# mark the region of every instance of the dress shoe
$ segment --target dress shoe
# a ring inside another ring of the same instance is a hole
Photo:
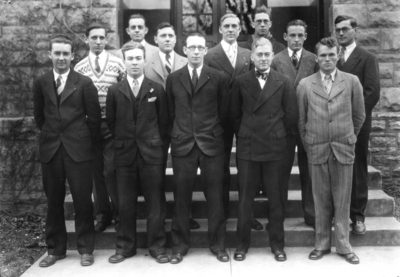
[[[223,251],[217,251],[219,252],[215,253],[216,256],[218,261],[223,262],[228,262],[230,260],[229,256],[225,250],[221,250]]]
[[[263,226],[257,219],[253,218],[251,220],[251,229],[254,230],[259,231],[263,230]]]
[[[285,261],[287,260],[286,253],[282,250],[271,250],[271,251],[274,255],[275,260],[278,261]]]
[[[200,227],[199,223],[192,218],[190,218],[189,223],[190,229],[193,230],[199,229]]]
[[[107,226],[108,226],[111,224],[107,224],[103,222],[97,222],[95,226],[95,231],[96,233],[100,233],[106,230]]]
[[[65,259],[66,255],[48,255],[48,256],[41,260],[41,262],[39,264],[40,267],[48,267],[56,263],[57,260]]]
[[[179,253],[172,253],[172,254],[170,258],[170,263],[172,264],[176,264],[180,263],[183,259],[183,255]]]
[[[241,250],[236,250],[234,254],[234,260],[238,261],[242,261],[245,260],[246,256],[246,252]]]
[[[89,266],[93,264],[94,262],[94,258],[93,254],[86,253],[81,255],[81,265],[84,266]]]
[[[115,253],[117,254],[115,254],[111,256],[110,256],[108,261],[111,263],[119,263],[125,260],[125,256],[124,256],[121,254]]]
[[[356,221],[356,222],[352,224],[352,231],[354,234],[361,235],[366,233],[366,227],[364,223],[365,222],[360,221]]]
[[[359,258],[358,257],[355,253],[341,254],[337,253],[341,256],[344,257],[347,262],[353,264],[359,264],[360,262]]]
[[[331,250],[330,249],[324,250],[320,250],[314,249],[309,255],[309,259],[312,260],[317,260],[321,259],[324,255],[331,253]]]
[[[170,259],[168,255],[164,253],[164,254],[157,255],[155,258],[156,262],[161,263],[166,263],[170,262]]]

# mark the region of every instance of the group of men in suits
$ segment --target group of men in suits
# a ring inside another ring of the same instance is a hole
[[[354,18],[339,15],[335,21],[335,31],[341,47],[334,38],[324,38],[316,45],[315,55],[302,48],[307,36],[307,26],[301,19],[287,23],[284,39],[288,45],[286,49],[272,38],[268,30],[272,24],[268,10],[263,6],[256,9],[254,20],[255,33],[249,50],[239,46],[237,39],[241,30],[239,17],[231,13],[221,17],[219,30],[223,40],[215,47],[207,50],[205,37],[199,33],[190,33],[186,38],[183,50],[187,59],[174,52],[176,36],[173,26],[168,23],[158,24],[155,39],[158,49],[143,40],[147,30],[145,18],[139,14],[132,15],[126,30],[132,39],[116,53],[123,61],[104,51],[107,37],[106,29],[100,25],[91,26],[86,35],[91,54],[76,66],[77,73],[69,68],[73,57],[74,45],[67,36],[57,36],[50,41],[50,56],[54,69],[34,81],[34,115],[40,133],[40,160],[42,164],[43,184],[49,203],[46,232],[49,254],[39,265],[47,268],[66,255],[66,234],[62,204],[65,196],[65,179],[69,184],[74,202],[78,249],[84,266],[93,264],[94,228],[90,195],[92,191],[92,165],[102,156],[101,166],[114,169],[114,191],[108,193],[118,212],[114,219],[118,223],[115,254],[108,261],[117,264],[136,254],[136,204],[138,195],[143,194],[147,209],[147,236],[150,255],[159,263],[179,264],[190,248],[190,229],[199,228],[191,216],[191,203],[198,167],[201,171],[204,192],[208,205],[208,238],[211,251],[221,263],[231,260],[225,249],[226,221],[229,215],[230,156],[235,135],[239,194],[237,233],[237,247],[233,259],[243,261],[251,244],[251,229],[260,229],[252,211],[254,198],[261,188],[268,196],[268,232],[271,251],[277,261],[286,261],[284,227],[290,174],[297,145],[305,223],[316,229],[316,246],[309,258],[316,261],[330,252],[330,230],[334,215],[336,251],[351,263],[360,263],[349,243],[349,215],[353,222],[352,229],[356,234],[365,234],[364,213],[367,199],[366,160],[372,108],[379,97],[378,65],[375,56],[355,45],[357,26]],[[172,256],[166,254],[166,236],[164,226],[166,205],[164,189],[165,173],[170,144],[174,175],[174,204],[171,230]],[[105,105],[101,87],[94,86],[111,62],[122,64],[108,82]],[[98,220],[96,231],[103,231],[109,223]],[[111,156],[113,163],[107,164]]]

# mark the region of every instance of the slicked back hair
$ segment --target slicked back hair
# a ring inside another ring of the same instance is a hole
[[[333,37],[325,37],[327,38],[323,38],[316,44],[315,51],[315,52],[318,57],[318,50],[321,45],[328,46],[326,47],[331,48],[336,47],[337,51],[338,54],[339,52],[340,47],[338,41]]]
[[[104,29],[105,33],[105,36],[107,36],[107,30],[102,24],[95,22],[93,23],[91,23],[87,28],[85,34],[88,39],[91,30],[96,29]]]
[[[224,20],[228,18],[233,18],[237,19],[238,23],[239,26],[240,24],[240,20],[236,14],[230,13],[229,13],[225,14],[225,15],[221,17],[220,22],[220,26],[222,26]]]
[[[172,29],[174,32],[175,34],[175,30],[173,26],[168,22],[161,22],[163,23],[159,23],[156,27],[156,35],[157,35],[159,30],[166,28],[172,28]]]
[[[252,46],[252,51],[253,53],[258,46],[269,45],[271,47],[271,51],[273,48],[272,44],[269,39],[262,37],[260,38],[258,38],[253,41]]]
[[[50,52],[52,49],[52,45],[55,43],[67,44],[71,45],[71,53],[74,53],[75,47],[73,42],[69,36],[61,34],[57,35],[56,35],[51,38],[49,44],[50,48]]]
[[[141,14],[139,13],[135,13],[137,14],[132,14],[129,19],[128,21],[128,25],[129,27],[129,23],[131,19],[143,19],[144,23],[144,26],[147,27],[146,22],[146,21],[145,17]]]
[[[204,39],[206,43],[206,39],[204,35],[198,32],[191,32],[186,36],[185,41],[185,46],[187,46],[187,39],[190,37],[200,37]],[[206,45],[205,46],[206,48]]]
[[[271,16],[270,9],[269,9],[264,5],[261,6],[257,7],[254,11],[253,15],[253,19],[254,19],[256,14],[263,13],[269,14],[268,15],[271,21]]]
[[[286,28],[286,33],[288,32],[288,28],[291,26],[300,26],[304,27],[305,32],[307,32],[307,27],[306,23],[302,20],[298,19],[294,20],[293,20],[287,23]]]
[[[343,21],[350,20],[350,24],[352,28],[356,28],[357,27],[357,23],[356,19],[350,16],[342,15],[340,15],[335,18],[334,23],[335,25]]]
[[[146,51],[144,47],[141,43],[137,43],[135,42],[123,46],[121,50],[123,55],[124,61],[125,59],[125,52],[131,50],[135,49],[139,49],[143,51],[143,56],[145,60],[146,56]]]

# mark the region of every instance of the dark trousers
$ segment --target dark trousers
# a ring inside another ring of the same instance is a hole
[[[231,179],[230,166],[230,162],[233,143],[234,131],[230,129],[227,128],[223,134],[224,138],[224,170],[223,191],[223,199],[224,213],[226,220],[229,216],[229,196]]]
[[[355,148],[355,159],[353,169],[352,189],[351,196],[350,217],[353,222],[360,221],[364,222],[365,218],[364,213],[367,205],[368,199],[368,153],[369,133],[365,133],[357,135],[357,140]]]
[[[268,226],[267,230],[269,234],[269,241],[272,250],[282,250],[284,247],[284,225],[286,196],[283,184],[283,177],[284,167],[286,160],[284,159],[276,161],[258,162],[245,160],[238,158],[238,174],[239,196],[238,218],[237,229],[237,249],[247,252],[251,241],[251,214],[253,202],[261,180],[263,185],[264,190],[268,195]]]
[[[101,222],[107,225],[111,223],[113,218],[118,223],[118,196],[115,171],[114,158],[114,153],[113,140],[109,129],[105,121],[101,126],[101,134],[102,138],[99,145],[100,149],[94,147],[96,156],[93,160],[92,167],[93,171],[94,185],[93,189],[95,208],[95,213],[97,222]]]
[[[161,199],[161,207],[162,212],[161,219],[163,223],[166,219],[167,216],[166,211],[167,211],[166,200],[165,190],[166,186],[166,173],[168,158],[168,153],[171,141],[171,137],[167,134],[163,140],[163,147],[162,145],[164,161],[163,162],[163,176],[162,187],[161,192],[162,190]]]
[[[94,248],[94,241],[95,237],[94,226],[93,209],[91,196],[93,184],[91,170],[91,160],[83,162],[76,162],[68,155],[62,143],[49,163],[42,163],[42,178],[44,190],[47,198],[48,207],[47,212],[45,237],[49,255],[66,255],[67,235],[64,214],[64,202],[66,191],[65,181],[68,180],[69,187],[72,195],[75,214],[75,226],[77,247],[79,254],[92,253]]]
[[[207,195],[208,215],[208,241],[211,252],[216,253],[225,249],[225,241],[226,221],[223,210],[222,193],[223,177],[224,153],[216,156],[209,156],[203,153],[195,143],[191,151],[184,157],[179,157],[173,156],[174,184],[174,207],[171,232],[172,240],[172,252],[186,255],[190,245],[190,232],[189,221],[193,191],[198,168],[200,167],[201,173],[201,177],[204,191]]]
[[[308,167],[308,161],[306,152],[302,143],[300,135],[287,134],[286,138],[287,142],[288,156],[286,160],[283,181],[286,197],[286,204],[288,200],[288,195],[289,183],[294,160],[295,154],[295,149],[297,144],[298,158],[298,164],[300,175],[301,191],[302,201],[302,205],[305,223],[308,225],[315,225],[315,213],[314,202],[312,193],[312,189],[311,180]]]
[[[121,254],[127,257],[132,256],[136,254],[136,216],[138,192],[140,186],[145,200],[147,211],[147,242],[149,250],[151,256],[155,257],[165,253],[166,238],[164,225],[161,219],[161,195],[163,168],[163,164],[147,164],[138,150],[136,157],[131,165],[127,166],[116,166],[119,203],[119,216],[120,220],[117,234],[116,253]]]

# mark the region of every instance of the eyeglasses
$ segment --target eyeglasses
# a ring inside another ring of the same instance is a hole
[[[335,31],[336,34],[340,34],[340,32],[344,32],[342,33],[345,34],[351,29],[355,29],[353,28],[344,27],[342,28],[336,28]]]
[[[195,51],[197,48],[200,52],[201,51],[205,50],[206,47],[202,46],[190,46],[186,48],[189,49],[191,51]]]
[[[261,20],[257,20],[254,22],[258,25],[261,25],[263,22],[265,25],[272,21],[268,20],[263,20],[259,19]]]

